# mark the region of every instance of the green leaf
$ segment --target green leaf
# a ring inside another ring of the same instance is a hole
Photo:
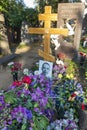
[[[10,92],[6,92],[4,95],[6,104],[7,103],[13,103],[17,101],[15,93],[12,91],[8,91]]]
[[[35,127],[37,126],[33,126],[33,130],[37,130],[39,129]]]
[[[37,84],[35,84],[34,87],[35,89],[37,86]]]
[[[45,117],[44,115],[43,117],[41,117],[40,123],[42,128],[46,129],[48,124],[48,121]]]
[[[23,124],[21,130],[26,130],[27,126],[27,124]]]
[[[34,107],[38,107],[39,105],[40,104],[36,103],[35,102]]]
[[[40,130],[46,129],[48,124],[48,118],[42,115],[43,116],[34,117],[34,127],[35,125],[37,129]]]
[[[32,108],[33,107],[32,102],[29,98],[27,101],[26,107],[28,108]]]

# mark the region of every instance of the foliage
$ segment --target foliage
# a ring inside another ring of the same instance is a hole
[[[57,12],[58,7],[58,3],[59,3],[63,2],[60,0],[35,0],[35,1],[37,4],[37,8],[40,13],[43,13],[44,11],[44,7],[47,6],[52,6],[52,12]],[[67,0],[63,1],[65,2],[67,2]]]
[[[36,62],[35,67],[31,68],[34,69],[27,72],[29,73],[24,73],[24,75],[20,81],[17,81],[13,82],[11,86],[7,90],[2,93],[0,93],[0,129],[5,129],[9,130],[13,129],[15,130],[19,129],[24,130],[28,129],[31,130],[40,130],[44,129],[45,130],[49,128],[51,124],[51,126],[50,130],[51,130],[51,128],[59,129],[61,123],[61,129],[65,129],[71,128],[71,130],[77,130],[78,125],[78,109],[80,108],[85,109],[85,108],[84,104],[87,103],[87,98],[86,100],[87,95],[83,90],[83,88],[81,84],[77,81],[76,81],[74,77],[66,76],[67,75],[67,71],[65,66],[55,64],[53,66],[53,72],[52,79],[49,79],[39,74],[34,75],[34,71],[38,69],[38,65]],[[68,74],[72,74],[73,72],[72,71]],[[56,118],[54,118],[54,115],[56,115]],[[55,124],[55,127],[53,127],[53,124]],[[73,64],[72,65],[74,68]]]
[[[51,107],[51,105],[47,97],[49,94],[51,87],[51,82],[47,80],[44,80],[44,77],[40,77],[32,75],[30,76],[25,76],[22,78],[21,85],[17,82],[13,83],[13,84],[8,90],[3,93],[0,94],[0,129],[6,128],[11,130],[12,129],[16,130],[19,129],[24,130],[28,129],[39,130],[46,129],[47,126],[49,122],[49,116],[48,119],[44,113],[46,109]]]
[[[50,124],[47,128],[47,130],[54,130],[52,129],[59,130],[70,130],[68,129],[73,130],[77,130],[78,128],[78,127],[75,121],[71,119],[63,119],[59,120],[55,120],[54,122],[50,123]]]
[[[9,3],[9,0],[2,0],[4,1],[0,1],[0,12],[7,12],[7,8]]]
[[[67,66],[66,71],[67,75],[66,73],[66,78],[68,76],[69,79],[70,75],[73,75],[71,77],[73,78],[78,76],[79,75],[78,70],[78,64],[75,63],[75,62],[68,59],[66,59],[65,62],[67,62]]]
[[[59,119],[64,118],[65,111],[68,111],[71,107],[74,111],[74,115],[75,117],[73,118],[77,118],[76,115],[77,115],[77,111],[76,111],[82,103],[84,98],[83,95],[83,89],[80,83],[76,82],[77,81],[66,79],[68,80],[63,81],[57,85],[56,86],[53,91],[54,97],[56,97],[55,102],[56,100],[56,108],[58,112],[58,115]]]
[[[81,52],[87,53],[87,46],[85,47],[82,46],[82,42],[81,42],[79,50]]]
[[[39,26],[38,15],[38,11],[36,9],[30,8],[26,8],[25,11],[25,19],[28,23],[30,28],[31,27]]]
[[[86,58],[83,65],[84,72],[85,80],[87,80],[87,56]]]
[[[26,8],[23,2],[23,0],[11,0],[13,1],[7,0],[8,1],[5,0],[3,1],[1,1],[1,5],[0,5],[2,9],[2,12],[4,12],[6,21],[6,25],[10,26],[11,27],[18,27],[19,26],[20,27],[23,20],[25,20],[30,23],[28,24],[31,26],[36,26],[38,23],[38,13],[36,9],[30,8]]]
[[[13,0],[14,1],[10,1],[7,9],[7,11],[9,12],[5,13],[6,23],[8,25],[11,27],[15,27],[19,26],[20,28],[21,23],[24,18],[24,5],[22,1],[22,0],[19,1]],[[10,6],[9,7],[9,5],[10,5]]]

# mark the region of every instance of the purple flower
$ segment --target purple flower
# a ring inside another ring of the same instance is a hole
[[[27,130],[33,130],[33,128],[31,127]]]
[[[57,77],[58,76],[57,72],[54,72],[54,77]]]
[[[44,94],[39,87],[36,89],[36,93],[38,97],[42,98]]]
[[[46,107],[47,103],[48,103],[48,99],[45,97],[43,97],[40,101],[40,106],[42,107]]]
[[[8,88],[14,90],[16,87],[17,86],[13,85]]]
[[[12,120],[10,120],[12,119],[8,120],[8,124],[11,125],[12,124]]]
[[[19,123],[21,122],[23,118],[30,119],[32,118],[32,114],[31,110],[29,110],[26,108],[19,105],[18,107],[14,108],[12,112],[11,113],[14,120],[16,118]]]
[[[39,110],[39,108],[35,107],[34,110],[36,112],[40,111]]]
[[[2,94],[0,97],[0,109],[1,111],[4,107],[5,106],[4,97]]]
[[[18,123],[21,123],[22,121],[22,119],[19,115],[17,118]]]
[[[38,101],[38,98],[36,94],[34,93],[32,93],[31,96],[33,101]]]
[[[23,89],[23,93],[26,95],[30,94],[30,92],[27,88],[27,91],[24,87]]]
[[[56,64],[53,69],[54,70],[56,71],[58,68],[58,66]]]
[[[0,130],[9,130],[7,129],[9,128],[5,127]]]
[[[27,119],[31,119],[33,116],[31,110],[26,109]]]
[[[22,93],[22,90],[19,90],[17,93],[17,95],[19,98]]]

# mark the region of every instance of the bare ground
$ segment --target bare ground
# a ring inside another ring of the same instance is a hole
[[[22,65],[22,69],[19,74],[18,77],[19,75],[19,80],[23,75],[23,69],[25,68],[29,68],[27,69],[31,68],[31,67],[33,64],[34,63],[40,59],[41,58],[38,54],[38,49],[42,48],[42,46],[43,45],[34,43],[28,47],[25,47],[20,49],[16,49],[15,53],[20,55],[12,61],[17,61],[21,63]],[[8,67],[7,68],[7,63],[6,65],[0,68],[0,90],[4,90],[8,88],[12,83],[13,81],[12,76]]]

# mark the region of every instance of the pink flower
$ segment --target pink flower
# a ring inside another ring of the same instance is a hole
[[[31,80],[29,76],[24,76],[22,80],[23,84],[24,83],[30,84],[31,82]]]
[[[22,81],[16,81],[15,82],[14,81],[12,85],[14,86],[18,86],[17,87],[22,85]]]
[[[72,98],[77,96],[74,92],[71,96]]]
[[[64,60],[66,57],[67,56],[63,53],[58,53],[57,56],[60,60]]]
[[[79,53],[79,54],[84,57],[86,57],[87,55],[86,53],[82,52]]]
[[[81,107],[82,108],[80,109],[85,110],[85,106],[82,102]]]

